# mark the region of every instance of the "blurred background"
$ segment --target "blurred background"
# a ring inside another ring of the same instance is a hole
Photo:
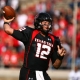
[[[52,80],[69,80],[69,72],[70,74],[71,70],[75,70],[76,65],[77,66],[79,71],[80,69],[80,0],[0,0],[0,80],[18,80],[19,74],[20,69],[23,63],[24,51],[24,45],[19,41],[18,41],[12,37],[6,34],[3,30],[3,26],[2,11],[1,12],[3,6],[8,5],[14,8],[16,12],[16,16],[15,20],[11,23],[12,28],[17,29],[18,29],[27,25],[30,27],[34,28],[33,22],[34,24],[34,19],[35,15],[41,12],[46,12],[50,14],[52,16],[53,20],[52,31],[50,33],[55,35],[59,37],[62,43],[62,45],[65,49],[67,53],[64,58],[61,67],[57,70],[53,68],[55,67],[52,67],[51,62],[49,68],[48,73],[50,76]]]

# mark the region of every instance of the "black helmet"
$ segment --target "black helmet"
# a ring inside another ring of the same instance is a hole
[[[36,29],[40,30],[42,27],[41,22],[43,21],[47,21],[51,22],[50,29],[51,31],[52,27],[52,20],[51,16],[47,13],[40,13],[35,17],[34,22],[35,29]]]

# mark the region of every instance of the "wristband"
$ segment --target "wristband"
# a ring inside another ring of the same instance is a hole
[[[9,22],[4,22],[4,24],[8,24],[9,26]]]
[[[60,56],[58,53],[57,57],[60,61],[61,60],[65,57],[64,56]]]

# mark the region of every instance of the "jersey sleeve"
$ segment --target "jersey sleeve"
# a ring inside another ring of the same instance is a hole
[[[58,55],[57,51],[53,51],[51,55],[51,59],[52,65],[54,63],[57,58],[57,53]]]
[[[53,64],[58,57],[58,53],[57,50],[58,50],[57,46],[58,44],[61,48],[61,43],[59,38],[55,36],[54,39],[55,39],[53,45],[52,53],[51,56],[51,60]]]
[[[18,30],[14,30],[13,34],[10,36],[12,36],[16,39],[20,41],[25,43],[28,42],[29,39],[31,35],[33,29],[26,26],[26,27],[21,28]]]

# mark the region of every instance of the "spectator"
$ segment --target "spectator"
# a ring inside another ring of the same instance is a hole
[[[24,11],[20,11],[18,15],[17,16],[17,20],[19,27],[20,28],[25,26],[27,21],[28,17]]]
[[[6,4],[6,0],[0,0],[0,9],[4,7]]]
[[[66,15],[66,19],[68,22],[69,23],[70,23],[73,17],[73,12],[71,8],[70,7],[67,11]]]
[[[20,4],[19,0],[6,0],[6,5],[11,6],[14,10],[18,12],[20,8]]]
[[[5,68],[9,68],[10,66],[10,61],[11,51],[8,47],[6,51],[2,53],[2,61]]]
[[[29,27],[35,28],[33,27],[34,17],[34,13],[33,13],[30,11],[28,11],[27,14],[28,18],[26,22],[26,25],[31,26]]]
[[[77,13],[77,20],[79,23],[80,19],[80,8],[79,6]]]
[[[79,68],[77,63],[75,66],[75,69],[70,71],[70,72],[68,76],[68,80],[80,80],[80,73]]]
[[[46,3],[46,11],[49,15],[50,14],[51,17],[53,17],[53,5],[54,5],[52,1],[51,0],[47,0]]]
[[[4,26],[2,26],[4,22],[3,21],[2,17],[0,17],[0,29],[4,28],[2,27]]]
[[[37,3],[35,9],[36,7],[36,11],[37,13],[46,12],[46,6],[45,2],[44,2],[41,0],[40,0],[38,4]]]
[[[2,66],[2,54],[5,50],[6,52],[6,47],[3,41],[1,35],[0,38],[0,66]]]
[[[67,69],[67,60],[71,53],[71,49],[69,43],[68,45],[67,40],[65,36],[61,36],[61,39],[60,37],[62,45],[65,49],[67,54],[65,56],[63,60],[63,62],[61,66],[63,66],[60,68],[64,69]],[[65,64],[65,62],[66,62],[66,63]]]
[[[74,7],[75,1],[77,1],[77,6],[80,7],[80,0],[76,0],[72,0],[72,1],[73,2],[69,3],[69,7],[73,10],[74,10]]]
[[[68,24],[68,23],[64,15],[60,15],[59,24],[60,28],[64,30],[65,30]]]
[[[18,67],[19,67],[19,55],[14,47],[12,50],[11,48],[11,52],[10,61],[10,67],[15,67],[13,68]]]

